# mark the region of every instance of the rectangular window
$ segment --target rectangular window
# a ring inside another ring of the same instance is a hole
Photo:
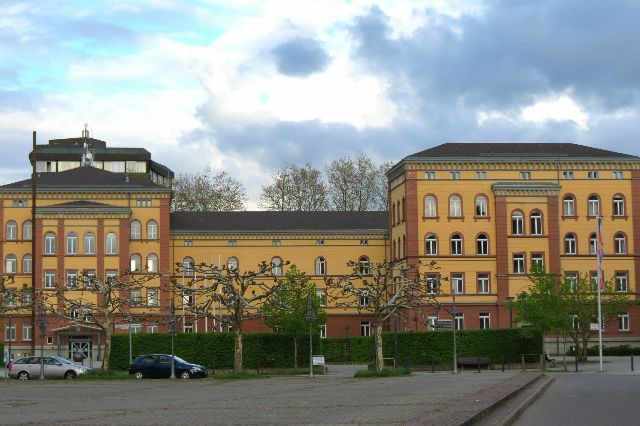
[[[194,324],[190,322],[185,322],[184,325],[184,333],[193,333],[194,331]]]
[[[319,246],[324,246],[325,244],[325,240],[323,239],[320,239],[316,240],[316,245]]]
[[[490,293],[490,275],[487,273],[478,273],[477,276],[477,290],[479,294],[486,294]]]
[[[590,278],[591,290],[595,292],[596,290],[597,292],[598,280],[598,275],[597,271],[590,271]]]
[[[360,330],[361,336],[370,336],[371,334],[371,326],[370,322],[366,321],[364,321],[360,323]]]
[[[140,324],[130,324],[131,332],[132,334],[136,334],[141,332],[142,328],[142,325]]]
[[[563,178],[566,179],[574,179],[574,175],[573,171],[563,171]]]
[[[436,294],[438,293],[439,289],[439,275],[435,273],[428,273],[425,275],[425,279],[427,287],[427,293],[431,295]]]
[[[78,270],[70,270],[66,271],[66,284],[67,288],[73,289],[77,287],[78,274]]]
[[[13,324],[11,326],[7,325],[5,327],[5,341],[16,341],[16,326],[17,325]]]
[[[514,254],[513,257],[513,273],[516,274],[525,274],[526,270],[525,269],[525,255],[521,253],[519,254]]]
[[[237,240],[228,240],[228,246],[237,246]]]
[[[192,240],[185,240],[184,242],[184,246],[187,247],[192,247],[193,245],[193,244]]]
[[[428,314],[427,319],[427,324],[430,330],[432,330],[436,329],[436,323],[438,320],[438,315],[436,314]]]
[[[30,206],[27,199],[13,199],[12,202],[12,207],[21,208]]]
[[[368,245],[368,241],[367,239],[364,239],[360,240],[360,245],[362,246],[366,246]]]
[[[95,284],[95,279],[96,275],[95,270],[85,270],[81,276],[83,287],[88,289],[93,287],[96,283]]]
[[[272,246],[281,246],[281,240],[272,240]]]
[[[587,179],[598,179],[598,171],[588,171],[587,174]]]
[[[425,179],[430,180],[435,180],[435,171],[425,171],[424,174]]]
[[[476,171],[476,179],[480,180],[484,180],[487,179],[487,172],[485,171]]]
[[[532,253],[531,256],[531,263],[532,267],[536,266],[540,267],[543,272],[544,270],[544,254],[542,253]]]
[[[460,294],[464,293],[464,275],[460,273],[455,273],[451,275],[452,292],[456,294]]]
[[[158,328],[157,324],[148,324],[147,327],[147,333],[152,334],[154,334],[158,332]]]
[[[629,314],[627,313],[622,313],[618,315],[618,330],[621,331],[629,331]]]
[[[463,330],[464,328],[464,313],[459,313],[458,311],[455,315],[455,326],[457,330]]]
[[[616,272],[615,277],[615,291],[618,292],[622,292],[626,293],[628,290],[628,273],[626,272]]]
[[[141,292],[141,288],[131,288],[130,291],[130,301],[132,305],[138,305],[141,303],[142,299]]]
[[[193,305],[194,301],[194,297],[192,291],[188,290],[183,290],[182,295],[183,308],[191,308]]]
[[[520,174],[520,179],[527,180],[531,179],[531,172],[529,171],[521,171]]]
[[[159,289],[153,289],[149,288],[148,290],[147,288],[147,305],[150,306],[158,306],[159,302]]]
[[[136,207],[151,207],[152,205],[151,199],[137,199],[136,202]]]
[[[45,271],[44,274],[44,287],[47,288],[54,288],[56,287],[55,280],[56,282],[55,277],[56,276],[55,271]]]
[[[107,283],[111,280],[117,280],[118,276],[118,272],[114,270],[107,270],[105,273],[105,279]]]
[[[623,179],[624,177],[623,171],[612,171],[613,179]]]
[[[479,316],[479,325],[480,329],[489,329],[490,327],[490,313],[480,313]]]
[[[33,328],[31,324],[24,324],[22,330],[22,340],[25,341],[32,341],[33,339]]]
[[[575,292],[577,287],[578,277],[578,273],[576,272],[566,272],[565,275],[565,279],[568,285],[571,292]]]
[[[458,171],[451,171],[450,174],[450,179],[455,180],[459,180],[460,178],[460,172]]]
[[[359,299],[359,305],[362,307],[367,307],[369,304],[369,300],[368,295],[369,295],[367,290],[364,290],[360,292]]]
[[[322,307],[326,306],[327,300],[327,298],[325,290],[317,290],[316,293],[317,298],[318,296],[320,306]]]
[[[11,308],[16,307],[16,301],[17,297],[16,290],[8,290],[5,294],[5,306]]]
[[[323,324],[319,326],[320,336],[320,338],[326,338],[327,336],[327,331],[326,324]]]

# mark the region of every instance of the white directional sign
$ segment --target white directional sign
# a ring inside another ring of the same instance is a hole
[[[129,329],[129,324],[116,324],[115,327],[116,329],[127,330]]]

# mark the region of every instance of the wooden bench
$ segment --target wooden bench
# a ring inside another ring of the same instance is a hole
[[[457,357],[457,363],[459,367],[469,366],[473,366],[480,370],[480,366],[484,366],[488,368],[490,361],[488,357],[476,356],[468,356],[464,357]]]

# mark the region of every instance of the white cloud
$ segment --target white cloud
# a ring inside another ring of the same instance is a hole
[[[570,90],[560,94],[556,94],[537,101],[533,104],[522,109],[521,116],[523,120],[539,124],[544,124],[550,121],[572,121],[582,130],[587,130],[589,122],[589,114],[584,111],[571,97]]]

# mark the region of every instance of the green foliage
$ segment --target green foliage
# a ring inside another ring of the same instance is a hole
[[[402,376],[411,375],[410,370],[405,368],[401,368],[393,369],[386,368],[378,371],[374,370],[358,370],[354,375],[354,377],[359,378],[374,378],[383,377]]]
[[[640,347],[631,347],[628,345],[621,345],[617,346],[607,347],[605,345],[603,348],[603,356],[625,356],[640,355]],[[598,346],[596,345],[588,348],[587,353],[590,356],[599,356]],[[575,350],[570,350],[566,352],[566,355],[575,356]]]
[[[105,372],[98,370],[93,370],[86,373],[78,375],[77,378],[79,380],[119,380],[134,379],[134,376],[127,373],[127,371],[123,371],[109,370]]]
[[[4,366],[4,343],[0,342],[0,354],[2,354],[2,356],[0,356],[0,366]]]
[[[175,336],[174,346],[176,355],[190,362],[200,364],[210,369],[224,369],[233,368],[234,360],[234,341],[232,333],[182,333]],[[248,369],[263,368],[286,368],[294,366],[293,341],[293,336],[268,333],[248,333],[243,336],[243,351],[244,367]],[[170,334],[145,334],[141,333],[132,335],[132,350],[134,358],[141,354],[160,353],[166,354],[171,353]],[[112,335],[111,368],[116,369],[129,369],[129,343],[127,334]],[[300,336],[299,341],[299,363],[308,366],[309,360],[309,343],[308,336]],[[319,348],[319,336],[314,335],[314,348]]]
[[[259,374],[255,372],[250,371],[246,371],[238,372],[231,371],[214,375],[213,378],[223,380],[234,380],[251,379],[262,378],[266,378],[269,376]]]
[[[542,353],[542,343],[540,333],[524,329],[490,329],[488,330],[457,330],[457,346],[458,356],[488,356],[492,363],[511,362],[518,362],[522,353]],[[449,364],[453,362],[452,345],[452,331],[406,332],[397,333],[397,355],[398,365],[403,365],[406,358],[411,365]],[[322,339],[322,352],[325,356],[326,362],[341,362],[370,363],[374,358],[374,337],[351,337],[349,338],[332,338]],[[383,335],[383,352],[386,359],[394,356],[396,344],[396,333],[386,331]]]
[[[311,311],[316,317],[313,328],[313,334],[319,333],[319,326],[326,323],[326,313],[321,309],[320,300],[316,295],[316,287],[304,273],[299,271],[293,264],[286,273],[284,278],[277,281],[281,284],[271,297],[261,305],[260,312],[265,318],[265,323],[277,333],[298,336],[309,335],[309,324],[306,318],[309,308],[309,301],[311,298]]]

